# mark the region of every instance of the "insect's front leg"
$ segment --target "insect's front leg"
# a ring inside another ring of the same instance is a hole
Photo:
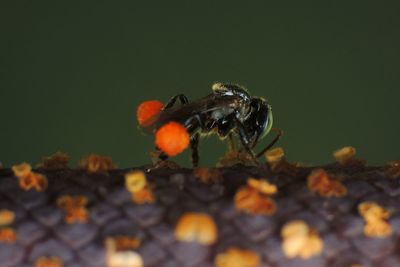
[[[276,131],[278,132],[276,136],[271,142],[270,144],[269,144],[262,150],[257,154],[257,158],[258,158],[265,154],[264,153],[270,149],[281,137],[283,135],[283,131],[281,129],[277,128],[272,128],[272,131]]]
[[[246,129],[242,123],[235,117],[235,125],[239,135],[240,139],[241,142],[246,151],[251,157],[255,164],[256,163],[258,166],[260,163],[253,150],[251,149],[250,144],[250,143]]]

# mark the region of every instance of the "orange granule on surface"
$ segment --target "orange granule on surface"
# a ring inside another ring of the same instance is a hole
[[[190,137],[186,129],[182,124],[172,121],[167,123],[158,129],[155,135],[155,142],[156,146],[169,156],[174,156],[180,153],[188,147],[190,141]]]
[[[118,237],[113,237],[113,239],[115,243],[115,248],[117,251],[130,250],[136,249],[140,246],[141,242],[140,239],[139,239],[135,237],[121,236],[116,236]]]
[[[313,256],[320,254],[323,248],[323,242],[315,231],[309,228],[309,227],[304,221],[296,220],[291,222],[284,225],[281,231],[281,235],[283,240],[282,249],[286,256],[289,258],[299,257],[303,259],[307,259]]]
[[[57,202],[58,206],[66,212],[64,219],[66,223],[70,224],[78,222],[83,223],[87,222],[88,216],[88,212],[85,206],[87,205],[88,201],[87,197],[83,196],[73,196],[67,195],[61,197],[57,199]]]
[[[31,165],[25,162],[18,164],[12,166],[12,170],[15,176],[19,178],[28,176],[32,171],[32,169]]]
[[[217,227],[212,217],[208,214],[200,213],[189,212],[180,217],[175,229],[175,238],[180,241],[189,242],[196,242],[203,245],[210,245],[215,243],[218,235],[217,231]]]
[[[1,211],[0,209],[0,226],[2,226],[10,224],[14,221],[15,217],[15,213],[11,211],[6,209],[2,209]]]
[[[149,124],[149,120],[156,115],[164,108],[164,104],[161,102],[157,100],[149,100],[151,101],[146,101],[142,103],[138,106],[136,116],[137,114],[137,119],[140,125],[142,126],[146,126]]]
[[[276,205],[274,201],[270,198],[262,195],[254,189],[245,187],[239,190],[235,195],[234,199],[236,208],[250,214],[255,215],[269,215],[273,214],[276,210]]]
[[[266,195],[272,195],[276,193],[277,192],[277,188],[276,185],[270,183],[262,179],[259,179],[249,178],[247,181],[248,186]]]
[[[114,169],[114,165],[111,158],[94,154],[91,154],[81,159],[79,164],[80,168],[85,170],[89,173],[98,173],[107,172],[110,170]]]
[[[155,202],[155,197],[150,187],[148,186],[147,186],[142,189],[136,192],[132,193],[132,200],[136,203],[138,204],[153,203]]]
[[[298,168],[300,164],[296,163],[291,163],[287,161],[283,148],[279,147],[269,150],[267,150],[264,155],[267,162],[274,173],[285,173],[291,175],[295,175],[295,174],[298,170]]]
[[[387,221],[390,215],[390,212],[376,203],[374,202],[363,202],[358,206],[358,210],[361,215],[364,219],[366,223],[364,227],[364,234],[370,237],[385,237],[391,235],[392,231],[391,225]]]
[[[144,172],[142,171],[131,171],[125,174],[125,186],[128,191],[132,193],[135,193],[143,189],[147,184],[146,176]]]
[[[269,196],[276,193],[277,189],[275,185],[271,184],[266,181],[249,178],[247,182],[247,186],[240,188],[236,193],[234,198],[235,206],[238,209],[250,214],[255,215],[269,215],[273,214],[276,210],[276,205],[274,200]]]
[[[314,169],[309,175],[307,179],[308,187],[311,191],[319,193],[321,196],[332,197],[332,196],[339,197],[345,196],[347,193],[347,189],[340,181],[332,180],[327,172],[323,169]]]
[[[388,177],[392,179],[396,179],[400,178],[400,160],[396,160],[398,161],[391,161],[386,164],[385,169],[385,173]]]
[[[355,159],[356,150],[355,148],[350,146],[347,146],[334,151],[333,155],[337,162],[342,165],[347,166],[363,167],[366,163],[365,160]]]
[[[22,164],[13,165],[12,168],[13,171],[15,176],[19,179],[19,184],[22,189],[27,191],[28,190],[32,189],[32,188],[39,192],[43,191],[47,188],[48,184],[48,180],[47,179],[44,175],[37,173],[33,172],[32,169],[31,165],[27,163],[20,163]]]
[[[356,153],[356,149],[355,148],[350,146],[347,146],[334,151],[333,155],[336,160],[341,164],[346,164],[350,161],[354,159]]]
[[[270,150],[268,150],[264,153],[267,162],[272,165],[278,164],[280,162],[285,159],[285,155],[284,151],[282,147],[278,147]]]
[[[122,251],[118,251],[116,242],[114,238],[108,237],[105,242],[106,252],[106,266],[109,267],[143,267],[143,260],[140,254],[136,252],[128,250]]]
[[[218,254],[215,259],[215,266],[218,267],[256,267],[260,266],[260,258],[257,254],[252,251],[248,250],[244,250],[237,248],[230,248],[225,251],[226,252],[220,253]]]
[[[57,257],[53,256],[49,257],[45,256],[42,256],[37,259],[34,264],[35,267],[62,267],[63,265],[63,264],[62,260]]]
[[[151,187],[147,182],[146,176],[144,172],[142,171],[131,171],[125,174],[125,186],[128,191],[132,193],[132,199],[135,203],[140,204],[151,203],[155,202],[155,197],[152,191]]]
[[[29,190],[33,188],[37,191],[40,192],[44,191],[47,187],[48,186],[48,182],[47,178],[43,175],[38,173],[31,172],[28,176],[19,178],[19,183],[21,188],[25,190]]]
[[[9,227],[3,227],[5,228],[0,228],[0,243],[9,243],[7,244],[15,243],[17,238],[17,236],[15,230]]]
[[[42,162],[39,166],[45,169],[64,169],[68,168],[68,163],[70,159],[69,155],[63,152],[58,151],[52,155],[47,157],[43,157]]]
[[[239,150],[230,150],[232,151],[227,151],[218,161],[216,165],[218,167],[229,167],[240,164],[240,165],[249,166],[256,166],[257,164],[253,159],[250,154],[245,151]]]
[[[223,179],[222,173],[217,169],[213,169],[204,167],[193,168],[193,175],[197,177],[198,177],[201,182],[206,184],[217,183],[221,182]]]

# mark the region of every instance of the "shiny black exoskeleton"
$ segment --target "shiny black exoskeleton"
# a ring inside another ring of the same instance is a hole
[[[243,147],[251,156],[256,163],[257,157],[261,155],[278,140],[279,136],[266,148],[262,152],[255,154],[253,150],[259,139],[265,136],[271,129],[273,120],[271,107],[264,98],[256,97],[251,97],[246,89],[238,85],[221,83],[215,83],[212,85],[213,93],[193,102],[189,102],[186,96],[182,94],[174,96],[165,106],[155,119],[151,128],[156,129],[170,121],[175,121],[183,124],[186,128],[191,138],[192,160],[193,165],[197,166],[199,161],[198,150],[199,137],[205,134],[216,133],[222,138],[229,137],[229,142],[234,143],[233,136],[238,136]],[[168,156],[161,154],[160,159],[166,159]],[[181,105],[174,105],[179,98]]]

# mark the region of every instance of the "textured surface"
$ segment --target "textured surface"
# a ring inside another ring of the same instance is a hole
[[[12,226],[17,232],[17,242],[13,244],[0,243],[0,261],[2,267],[29,266],[41,255],[56,256],[64,261],[65,266],[83,266],[96,267],[105,266],[105,254],[104,241],[106,237],[126,235],[138,237],[143,241],[137,251],[142,257],[146,266],[168,267],[179,266],[197,267],[213,266],[215,255],[232,246],[249,249],[261,256],[263,266],[311,266],[349,267],[353,264],[360,264],[364,267],[377,266],[400,266],[399,236],[400,232],[400,190],[399,181],[386,178],[381,167],[355,168],[330,165],[323,167],[330,172],[344,175],[343,183],[348,189],[347,196],[340,198],[328,198],[319,196],[307,189],[306,178],[312,168],[299,168],[296,175],[272,173],[267,165],[258,168],[246,167],[221,168],[224,179],[221,183],[206,185],[198,181],[191,169],[157,170],[148,174],[148,181],[153,184],[157,202],[153,204],[137,205],[132,202],[131,196],[124,187],[124,173],[129,170],[115,170],[106,175],[88,175],[79,170],[39,171],[48,177],[49,186],[44,192],[24,191],[19,188],[17,180],[8,169],[0,170],[0,209],[10,209],[17,216]],[[237,211],[233,204],[233,195],[240,186],[244,185],[249,177],[262,177],[278,186],[278,192],[273,198],[277,204],[277,212],[271,216],[250,216]],[[286,258],[281,249],[280,231],[283,224],[294,219],[301,219],[317,230],[324,243],[324,248],[321,254],[307,260]],[[212,246],[203,246],[198,244],[178,242],[174,238],[173,232],[178,218],[187,211],[199,211],[209,213],[218,225],[218,242]],[[394,233],[388,238],[370,238],[363,235],[364,222],[357,210],[359,202],[373,200],[393,212],[389,221]],[[88,196],[89,221],[83,224],[65,224],[63,218],[63,211],[56,206],[56,198],[66,194]]]

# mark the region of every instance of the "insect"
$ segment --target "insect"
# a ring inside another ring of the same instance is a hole
[[[234,138],[237,136],[245,152],[249,154],[254,162],[258,164],[258,158],[276,143],[282,134],[281,130],[268,146],[258,153],[253,150],[259,140],[269,133],[272,128],[273,119],[271,107],[266,100],[260,97],[252,97],[244,87],[235,84],[221,83],[214,83],[212,87],[213,93],[190,103],[185,95],[179,94],[171,98],[165,105],[157,100],[146,101],[139,105],[137,112],[137,117],[140,127],[155,134],[156,149],[160,150],[159,160],[165,160],[180,153],[190,145],[192,151],[191,156],[193,166],[198,166],[199,160],[198,146],[200,137],[207,134],[215,133],[222,139],[229,138],[230,146],[235,147]],[[175,102],[180,101],[180,106]]]

